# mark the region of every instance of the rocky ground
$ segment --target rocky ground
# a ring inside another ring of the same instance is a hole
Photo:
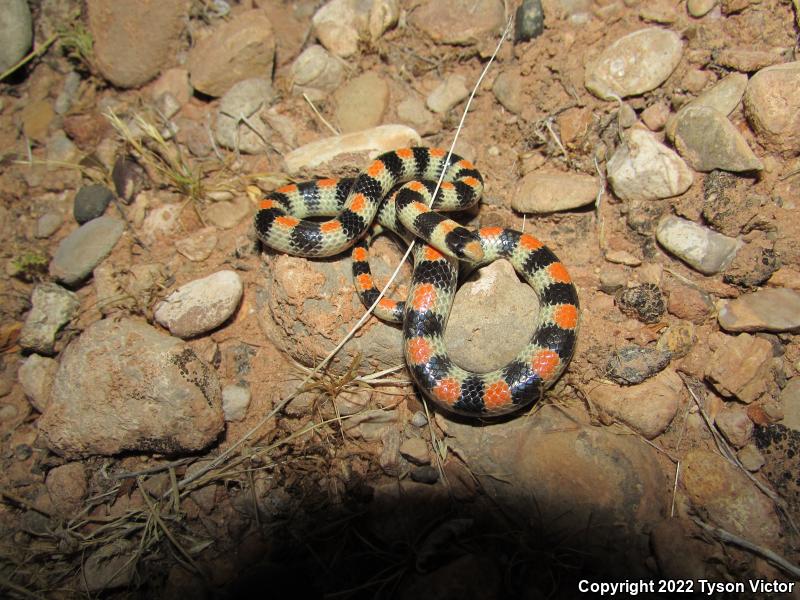
[[[546,242],[568,267],[579,289],[582,313],[576,358],[542,403],[523,414],[493,424],[456,419],[422,403],[404,371],[399,329],[370,319],[325,368],[312,372],[362,316],[346,256],[316,261],[276,254],[257,245],[251,223],[260,195],[292,180],[354,174],[376,153],[412,144],[449,146],[470,94],[519,2],[484,0],[162,1],[145,10],[124,0],[5,2],[9,25],[0,32],[0,235],[4,267],[0,296],[0,586],[6,597],[233,597],[252,586],[301,597],[496,598],[579,597],[578,581],[680,580],[744,583],[747,597],[772,597],[770,587],[751,594],[748,580],[798,581],[800,557],[800,179],[800,5],[784,0],[527,0],[472,103],[455,150],[477,164],[488,184],[482,206],[462,218],[470,226],[500,225],[530,231]],[[498,261],[461,286],[446,335],[456,362],[482,372],[503,365],[528,339],[538,301],[507,264]],[[390,238],[379,238],[372,264],[384,283],[403,253]],[[402,297],[411,273],[406,267],[394,292]]]

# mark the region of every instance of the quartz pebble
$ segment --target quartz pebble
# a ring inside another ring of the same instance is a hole
[[[620,38],[602,52],[597,59],[587,65],[585,77],[587,89],[601,99],[609,100],[617,96],[623,98],[640,94],[656,88],[668,78],[680,61],[683,51],[683,44],[679,35],[669,30],[654,27],[637,31]]]
[[[741,245],[739,240],[721,234],[688,220],[674,216],[666,216],[659,222],[656,233],[657,240],[664,248],[700,272],[709,275],[722,271],[731,263]]]
[[[220,271],[204,278],[192,281],[182,286],[157,305],[154,314],[156,321],[168,328],[173,335],[183,338],[190,338],[218,327],[230,317],[238,306],[243,290],[241,279],[234,271]]]
[[[650,200],[677,196],[685,192],[693,182],[693,173],[675,152],[658,142],[652,134],[642,129],[634,128],[627,133],[624,141],[617,149],[607,163],[607,174],[615,195],[624,200]]]
[[[251,400],[251,394],[248,387],[240,385],[227,385],[222,388],[222,405],[225,421],[227,422],[244,420]]]

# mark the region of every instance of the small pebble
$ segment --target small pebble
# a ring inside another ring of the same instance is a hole
[[[590,204],[595,202],[600,184],[596,177],[580,173],[549,171],[535,171],[524,176],[517,184],[510,204],[514,210],[525,213],[546,213],[569,210]]]
[[[342,133],[348,133],[374,127],[381,124],[389,103],[389,85],[384,79],[375,73],[370,71],[355,77],[342,86],[334,93],[333,98],[336,106],[335,113],[335,119]]]
[[[173,335],[183,338],[190,338],[214,329],[226,321],[238,307],[243,291],[241,279],[235,271],[220,271],[202,279],[198,279],[183,285],[156,306],[154,316],[157,322],[168,328]]]
[[[94,184],[80,188],[75,197],[73,207],[73,215],[75,219],[79,224],[83,224],[102,215],[113,198],[113,193],[103,185],[99,184]]]
[[[656,233],[657,240],[664,248],[684,261],[702,273],[709,275],[722,271],[731,263],[742,243],[737,239],[725,236],[691,221],[674,216],[667,216],[659,222]]]
[[[657,348],[662,351],[669,353],[672,358],[680,358],[687,355],[691,350],[697,340],[694,324],[691,322],[679,321],[671,325],[663,332],[657,343]]]
[[[515,29],[514,42],[525,42],[540,36],[544,30],[544,11],[540,0],[523,0],[522,4],[517,9],[515,19]]]
[[[629,271],[617,267],[603,266],[599,274],[600,290],[607,294],[614,294],[624,286],[630,278]]]
[[[437,469],[429,465],[419,466],[413,468],[410,472],[410,476],[413,481],[420,483],[429,484],[431,485],[436,483],[440,477]]]
[[[585,79],[587,89],[601,99],[610,100],[617,96],[622,98],[638,95],[656,88],[668,78],[680,61],[683,51],[683,44],[679,35],[669,30],[656,27],[652,27],[633,32],[619,39],[603,51],[597,59],[587,65]]]
[[[751,293],[745,294],[733,300],[721,301],[718,310],[718,320],[721,327],[726,330],[735,332],[744,331],[751,332],[755,331],[786,332],[796,331],[800,329],[800,292],[785,288],[767,288]]]
[[[716,425],[730,444],[737,448],[741,448],[750,440],[754,428],[753,423],[747,415],[746,411],[738,407],[727,407],[718,413],[715,419]]]
[[[436,88],[427,96],[426,103],[429,109],[435,113],[444,114],[469,96],[469,90],[466,85],[466,79],[463,75],[457,74],[451,74]]]
[[[139,192],[146,186],[148,179],[144,170],[138,163],[131,159],[125,158],[119,158],[115,163],[112,172],[112,178],[117,196],[126,204],[130,204]]]
[[[800,145],[800,60],[762,69],[752,77],[748,83],[744,98],[745,115],[758,137],[768,150],[787,153],[796,153]]]
[[[428,424],[428,419],[423,411],[416,411],[412,417],[411,422],[413,426],[421,428]]]
[[[665,127],[669,114],[669,106],[664,102],[657,102],[644,109],[640,115],[643,123],[652,131],[659,131]]]
[[[417,465],[422,465],[429,464],[431,460],[427,444],[423,439],[414,437],[404,440],[400,446],[399,452],[404,458]]]
[[[700,18],[707,14],[714,6],[717,2],[717,0],[688,0],[687,5],[687,10],[692,17]]]
[[[344,68],[339,60],[330,54],[324,47],[315,44],[308,47],[295,60],[291,68],[292,93],[296,95],[306,94],[313,102],[325,100],[334,90],[338,88],[344,76]]]
[[[746,469],[751,472],[757,472],[765,463],[764,457],[758,449],[755,444],[749,443],[742,448],[737,452],[737,456],[742,465]]]
[[[37,220],[35,236],[40,239],[48,238],[56,232],[61,226],[63,222],[62,216],[58,213],[50,211],[44,214]]]
[[[246,416],[251,399],[251,393],[248,387],[237,385],[227,385],[222,388],[222,406],[225,419],[226,422],[237,421],[242,421]]]
[[[36,354],[31,354],[21,365],[18,371],[18,378],[26,395],[34,408],[40,412],[44,412],[50,401],[50,395],[54,379],[59,365],[56,360]]]
[[[264,151],[270,132],[257,113],[267,106],[274,97],[271,80],[257,77],[243,80],[236,83],[222,96],[219,106],[214,134],[218,143],[224,147],[246,153],[255,154]]]
[[[705,377],[721,395],[727,398],[734,397],[748,404],[761,397],[767,388],[766,382],[773,360],[771,344],[767,340],[744,333],[734,336],[717,333],[712,336],[711,341],[717,346],[705,364]]]
[[[31,309],[27,317],[20,334],[19,343],[24,349],[47,355],[53,354],[55,347],[55,339],[58,332],[77,312],[80,306],[80,302],[76,294],[53,283],[44,283],[36,286],[31,295]]]

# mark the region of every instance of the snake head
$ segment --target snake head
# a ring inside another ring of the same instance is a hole
[[[457,259],[473,263],[479,262],[483,259],[484,254],[480,239],[477,233],[470,230],[462,226],[458,226],[448,233],[445,239],[447,246],[453,253]]]

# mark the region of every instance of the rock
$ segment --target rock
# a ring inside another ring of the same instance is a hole
[[[514,210],[525,213],[546,213],[569,210],[594,203],[599,190],[600,184],[596,177],[578,173],[571,173],[540,171],[535,171],[524,176],[517,184],[510,204]]]
[[[101,320],[92,324],[64,350],[54,384],[51,402],[37,424],[50,450],[68,458],[116,454],[123,451],[152,452],[174,455],[199,451],[215,440],[224,427],[220,387],[216,374],[182,341],[159,332],[145,323],[125,318]]]
[[[291,69],[291,85],[292,93],[299,95],[305,94],[313,101],[325,100],[331,92],[338,88],[344,76],[344,68],[339,60],[333,56],[320,45],[311,45],[302,52],[293,63]]]
[[[223,96],[219,105],[215,129],[215,138],[220,145],[233,150],[253,154],[263,153],[269,144],[270,131],[257,114],[274,98],[271,81],[265,78],[250,78],[235,83]]]
[[[443,114],[447,112],[469,96],[470,91],[466,85],[466,79],[463,75],[457,74],[449,74],[446,79],[429,94],[426,100],[426,104],[429,109],[435,113]]]
[[[241,279],[234,271],[224,270],[215,273],[204,278],[195,280],[183,285],[155,307],[154,317],[158,323],[169,329],[172,334],[185,339],[199,335],[218,327],[230,317],[239,305],[243,291]]]
[[[186,258],[194,262],[201,262],[206,260],[217,246],[218,238],[216,231],[213,227],[206,227],[194,232],[188,237],[175,241],[175,247],[178,252]]]
[[[453,361],[467,370],[485,372],[502,367],[511,361],[529,341],[535,328],[539,305],[538,298],[530,287],[519,280],[511,263],[505,260],[499,260],[479,270],[477,278],[466,282],[457,292],[444,337],[445,344]]]
[[[746,48],[723,48],[716,56],[716,63],[727,68],[745,73],[749,73],[754,72],[782,61],[781,49],[762,50]]]
[[[251,394],[248,387],[241,385],[225,385],[222,390],[222,405],[225,421],[227,422],[244,420],[251,400]]]
[[[744,97],[744,105],[747,118],[764,147],[771,151],[797,154],[800,147],[800,60],[766,68],[755,74],[749,82]]]
[[[726,439],[731,445],[737,448],[741,448],[749,441],[753,431],[753,423],[747,415],[746,411],[736,407],[726,407],[716,415],[715,423]]]
[[[688,0],[687,5],[687,10],[692,17],[700,18],[706,15],[714,7],[718,0]]]
[[[784,287],[799,291],[800,291],[800,271],[784,266],[774,272],[767,282],[767,285],[775,287]]]
[[[650,535],[651,545],[658,567],[659,576],[666,579],[679,580],[699,580],[708,578],[705,565],[709,564],[712,560],[713,547],[696,538],[688,531],[689,523],[685,520],[672,517],[665,519],[653,527]]]
[[[722,14],[729,15],[737,13],[747,9],[750,5],[760,1],[758,0],[720,0],[720,3]]]
[[[425,33],[436,42],[457,45],[472,45],[493,37],[502,31],[506,20],[503,2],[499,0],[427,0],[410,14],[411,25]]]
[[[52,354],[55,349],[55,338],[57,333],[77,312],[80,306],[80,301],[75,294],[53,283],[44,283],[36,286],[31,294],[31,302],[32,306],[20,333],[19,342],[24,349],[47,355]]]
[[[767,340],[744,333],[734,337],[719,334],[721,341],[706,365],[705,376],[719,393],[725,397],[735,397],[745,403],[749,403],[759,398],[767,389],[767,380],[772,361],[772,347]]]
[[[107,216],[102,216],[83,225],[61,241],[50,263],[49,270],[50,276],[63,283],[70,286],[78,284],[88,276],[91,272],[112,250],[124,231],[124,224],[121,220]]]
[[[733,300],[720,302],[718,320],[721,327],[728,331],[739,332],[744,331],[748,332],[759,331],[782,332],[797,331],[800,327],[800,292],[785,288],[767,288],[751,293],[745,294]]]
[[[580,421],[553,406],[544,406],[528,418],[512,420],[499,427],[484,427],[445,421],[448,444],[469,466],[496,506],[505,507],[504,512],[526,520],[533,515],[554,527],[548,531],[558,537],[577,535],[590,526],[593,532],[587,551],[602,564],[594,563],[593,567],[603,570],[622,566],[631,578],[645,571],[641,560],[632,557],[649,555],[649,538],[644,532],[661,519],[665,509],[663,490],[665,482],[654,451],[631,436],[614,435],[601,428],[581,425]],[[563,518],[565,506],[569,506],[569,518]],[[603,552],[592,552],[589,547],[604,548]],[[535,498],[525,490],[536,489]]]
[[[639,384],[663,370],[670,363],[671,353],[649,347],[627,346],[614,351],[607,363],[605,371],[606,376],[617,383],[623,385]]]
[[[716,230],[728,236],[736,236],[751,227],[761,208],[760,202],[756,197],[748,195],[739,183],[741,178],[735,175],[722,171],[713,171],[705,177],[703,185],[703,201],[702,214],[707,223]]]
[[[400,122],[407,124],[420,132],[421,135],[428,135],[437,131],[439,126],[435,116],[427,108],[424,101],[415,95],[411,95],[406,98],[396,106],[397,117]]]
[[[605,265],[601,269],[598,276],[599,280],[599,289],[603,292],[607,294],[613,295],[625,285],[630,277],[629,270],[612,267]]]
[[[72,462],[51,469],[48,473],[45,482],[47,489],[57,514],[68,518],[76,516],[80,509],[88,488],[86,473],[82,463],[78,462]]]
[[[47,139],[50,125],[55,117],[55,113],[50,101],[46,99],[30,102],[25,104],[19,114],[24,135],[31,140],[39,142],[43,142]]]
[[[694,325],[690,322],[680,321],[669,326],[662,334],[657,343],[657,349],[663,352],[667,352],[673,358],[680,358],[688,354],[697,341]]]
[[[428,424],[428,420],[424,412],[420,411],[416,411],[412,417],[411,422],[412,425],[419,428],[426,426]],[[800,403],[800,396],[798,399]],[[798,412],[799,417],[800,416],[800,412]],[[797,407],[800,408],[800,406]]]
[[[764,466],[765,460],[763,456],[759,451],[755,444],[749,443],[742,448],[737,452],[737,456],[742,465],[746,469],[751,472],[756,472]]]
[[[743,288],[753,288],[762,284],[769,279],[772,274],[778,267],[780,260],[773,248],[773,242],[764,238],[760,238],[747,243],[740,250],[724,274],[723,281]]]
[[[601,99],[609,100],[616,96],[623,98],[640,94],[654,89],[666,80],[678,65],[683,51],[683,44],[679,35],[669,30],[654,27],[637,31],[620,38],[602,52],[597,59],[586,65],[585,84],[588,90]]]
[[[800,433],[800,378],[793,378],[788,382],[781,392],[780,397],[780,402],[783,406],[784,410],[784,415],[781,423],[786,427],[794,430]]]
[[[37,411],[44,412],[50,401],[50,397],[54,380],[59,364],[56,360],[36,354],[31,354],[22,364],[18,371],[18,378],[23,389],[31,404]]]
[[[127,88],[136,87],[157,76],[159,72],[175,54],[181,39],[181,33],[189,16],[189,2],[185,0],[168,0],[148,3],[146,10],[123,0],[87,0],[88,28],[92,36],[94,63],[103,76],[116,86]]]
[[[153,100],[157,101],[166,95],[172,96],[179,106],[183,106],[188,102],[192,95],[192,89],[189,78],[189,73],[187,69],[178,67],[165,70],[158,79],[154,81],[150,87],[150,93]]]
[[[389,87],[385,80],[373,72],[367,72],[356,77],[348,82],[334,93],[333,98],[336,105],[335,114],[336,121],[342,133],[349,133],[375,127],[381,124],[389,103]]]
[[[708,72],[704,70],[694,68],[688,70],[682,79],[681,82],[682,87],[687,91],[691,93],[697,93],[704,89],[709,80],[710,76]]]
[[[385,152],[408,146],[421,145],[421,138],[413,129],[400,125],[382,125],[371,129],[321,139],[296,149],[284,156],[286,167],[289,174],[296,174],[302,169],[317,171],[325,168],[324,165],[333,161],[339,156],[346,155],[352,160],[351,154],[362,154],[365,158],[362,164],[366,165],[367,160]]]
[[[417,465],[425,465],[431,462],[427,443],[423,439],[417,438],[410,438],[403,441],[399,450],[402,456],[411,462]]]
[[[655,323],[659,322],[665,311],[664,299],[657,285],[650,283],[646,283],[626,288],[615,295],[615,302],[623,314],[636,319],[644,323]]]
[[[203,210],[203,220],[210,225],[220,229],[231,229],[251,214],[252,205],[246,195],[239,195],[234,197],[231,201],[219,201],[206,205]]]
[[[327,355],[363,314],[364,308],[353,291],[351,270],[348,261],[315,261],[284,255],[275,257],[266,273],[265,290],[255,295],[259,321],[268,339],[300,363],[314,366]],[[372,318],[356,337],[341,350],[330,367],[337,372],[345,371],[358,356],[373,367],[387,367],[403,363],[401,331]],[[373,268],[377,274],[378,261],[373,257]],[[357,424],[352,418],[346,423]]]
[[[112,171],[112,180],[118,197],[126,204],[130,204],[143,189],[147,186],[148,180],[147,174],[141,166],[133,160],[125,157],[122,157],[115,161]]]
[[[674,216],[667,216],[660,220],[656,233],[657,240],[664,248],[700,272],[709,275],[722,271],[730,264],[742,244],[739,240],[725,236],[693,222]]]
[[[678,114],[675,125],[674,141],[676,148],[683,158],[696,170],[705,172],[717,169],[735,172],[758,170],[763,169],[763,164],[753,153],[742,136],[724,115],[713,109],[702,106],[689,106]]]
[[[663,290],[667,296],[667,311],[678,318],[687,320],[697,324],[703,323],[714,311],[714,305],[709,295],[697,287],[670,277]]]
[[[616,196],[625,201],[658,199],[681,195],[690,187],[693,181],[693,173],[675,152],[658,142],[653,135],[642,129],[632,128],[607,163],[607,175]]]
[[[1,0],[0,5],[0,49],[0,72],[4,72],[20,61],[27,53],[31,46],[33,35],[32,19],[30,9],[26,0]]]
[[[648,439],[652,439],[664,432],[672,421],[678,409],[684,386],[679,376],[671,368],[638,385],[630,386],[622,386],[604,383],[598,383],[590,388],[589,397],[594,406],[614,418],[618,419]]]
[[[746,75],[739,73],[730,73],[710,88],[682,107],[677,114],[669,117],[666,126],[666,135],[673,142],[677,120],[677,116],[690,107],[702,106],[713,109],[723,115],[728,116],[734,111],[741,101],[748,83],[748,79]]]
[[[79,152],[77,148],[63,131],[57,131],[51,135],[47,141],[47,158],[49,170],[54,170],[64,163],[75,163],[79,161]]]
[[[657,102],[647,107],[640,115],[642,122],[652,131],[658,131],[664,128],[667,122],[669,115],[669,106],[663,101],[661,102]]]
[[[687,495],[694,506],[705,514],[711,522],[729,532],[759,544],[776,549],[781,529],[771,501],[754,486],[747,476],[717,453],[702,449],[691,449],[685,456],[682,463],[682,482]]]
[[[522,4],[517,8],[515,19],[515,32],[514,39],[515,43],[524,41],[528,41],[541,35],[544,30],[544,11],[540,0],[523,0]]]
[[[359,40],[362,35],[366,38],[371,24],[371,8],[378,3],[371,0],[330,0],[316,11],[312,19],[312,26],[314,34],[324,47],[335,55],[343,58],[351,56],[357,52]],[[385,11],[382,15],[380,11],[375,13],[375,35],[372,39],[376,39],[390,26],[397,22],[399,11],[396,1],[381,3]]]
[[[157,206],[148,212],[141,225],[141,237],[148,242],[151,243],[160,238],[168,237],[175,233],[179,225],[179,220],[183,206],[176,204],[165,204]]]
[[[241,13],[217,27],[209,36],[198,41],[188,54],[187,65],[193,87],[203,93],[215,97],[221,96],[239,81],[259,77],[271,80],[275,48],[275,40],[272,24],[264,11],[260,9],[253,9]]]
[[[635,267],[641,265],[642,261],[632,254],[624,250],[610,250],[605,252],[604,257],[606,261],[618,264]]]
[[[73,215],[76,221],[81,225],[104,214],[106,209],[113,198],[113,193],[102,184],[94,184],[81,187],[76,194],[73,205]]]
[[[82,578],[87,592],[99,592],[116,588],[128,587],[132,584],[136,571],[136,559],[138,548],[134,543],[123,539],[119,539],[110,543],[103,545],[100,549],[88,556],[83,566]]]
[[[520,114],[524,108],[523,83],[523,79],[519,68],[505,68],[496,78],[491,89],[500,104],[514,114]]]
[[[63,222],[62,216],[58,213],[50,211],[46,213],[37,219],[35,237],[41,239],[48,238],[56,232],[61,226]]]
[[[429,465],[425,465],[413,467],[409,473],[411,480],[415,482],[431,485],[435,484],[439,479],[439,473],[437,469]]]

